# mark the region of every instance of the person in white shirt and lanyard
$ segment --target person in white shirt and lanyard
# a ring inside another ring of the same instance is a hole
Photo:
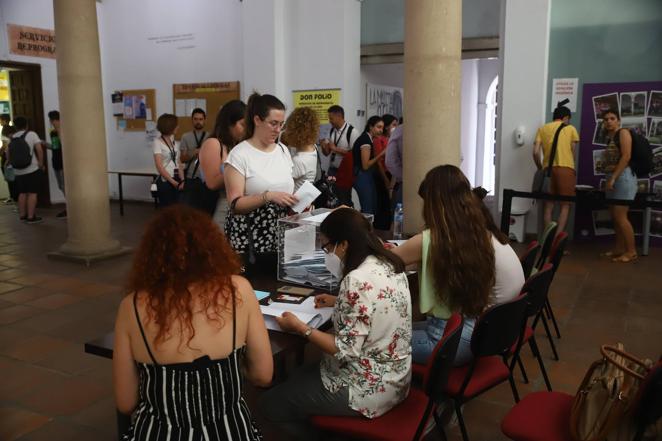
[[[208,137],[208,133],[204,129],[206,118],[206,114],[204,110],[200,108],[195,108],[192,112],[191,117],[194,130],[183,134],[180,143],[181,161],[185,168],[184,173],[186,179],[194,178],[193,174],[195,169],[194,165],[203,142]]]
[[[335,176],[344,155],[351,150],[354,143],[361,133],[352,126],[352,125],[345,121],[344,109],[338,105],[333,105],[328,110],[329,122],[332,126],[329,139],[322,140],[322,150],[325,156],[330,156],[327,172],[328,176]]]
[[[178,124],[178,120],[176,116],[171,114],[162,114],[157,121],[157,129],[161,135],[159,138],[155,138],[152,145],[155,167],[159,175],[156,181],[158,193],[159,206],[164,207],[176,203],[179,197],[179,193],[184,187],[184,177],[180,154],[177,144],[174,139]]]

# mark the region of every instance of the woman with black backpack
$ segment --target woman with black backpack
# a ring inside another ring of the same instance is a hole
[[[604,156],[604,170],[607,176],[605,188],[607,199],[634,200],[637,192],[637,177],[630,166],[632,155],[633,138],[629,130],[622,130],[620,116],[617,110],[609,109],[602,114],[603,124],[608,138]],[[638,257],[635,245],[634,230],[628,218],[629,205],[610,205],[609,209],[614,225],[616,241],[613,249],[602,255],[611,258],[612,262],[619,263],[629,263],[635,261]]]

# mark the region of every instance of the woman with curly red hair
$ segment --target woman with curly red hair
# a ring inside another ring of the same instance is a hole
[[[255,294],[249,282],[239,276],[240,263],[219,229],[208,215],[196,209],[179,205],[164,209],[150,222],[135,256],[128,283],[129,294],[121,302],[116,319],[113,364],[114,389],[117,407],[122,413],[134,413],[134,422],[123,440],[157,440],[168,432],[170,440],[197,439],[225,439],[256,440],[262,438],[242,397],[242,373],[239,366],[243,359],[243,375],[254,384],[264,387],[270,383],[273,372],[273,361],[268,336]]]
[[[320,124],[319,119],[315,111],[309,107],[300,107],[293,110],[286,122],[286,129],[281,138],[282,142],[288,146],[296,149],[296,155],[292,156],[293,166],[292,175],[294,179],[294,192],[306,181],[314,183],[317,177],[319,160],[317,147],[315,143],[318,137]]]

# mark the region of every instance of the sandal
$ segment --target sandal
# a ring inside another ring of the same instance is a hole
[[[634,255],[627,256],[624,254],[620,256],[612,259],[612,262],[617,263],[632,263],[638,260],[638,255],[636,254],[632,254]]]
[[[616,258],[622,255],[624,253],[612,251],[608,251],[606,252],[600,253],[600,257],[612,258]]]

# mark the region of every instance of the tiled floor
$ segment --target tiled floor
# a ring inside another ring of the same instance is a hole
[[[67,222],[55,219],[56,208],[42,212],[46,222],[39,225],[25,225],[19,222],[11,206],[0,206],[0,383],[0,441],[69,440],[114,440],[116,436],[110,361],[84,354],[83,343],[111,331],[125,276],[130,264],[130,255],[87,268],[74,264],[48,260],[45,254],[64,242]],[[598,357],[599,344],[622,341],[630,352],[655,359],[662,350],[662,251],[653,248],[651,255],[631,265],[612,264],[597,257],[602,246],[570,245],[571,254],[565,258],[552,289],[552,301],[559,319],[563,338],[557,341],[561,361],[553,361],[546,341],[541,337],[539,341],[555,389],[574,393],[589,363]],[[496,388],[465,407],[466,421],[473,441],[503,439],[499,429],[500,420],[513,403],[508,384]],[[135,245],[139,239],[143,225],[153,211],[149,205],[127,204],[125,218],[119,217],[117,206],[113,206],[113,235],[127,245]],[[518,387],[522,395],[544,388],[537,366],[526,349],[524,359],[532,383],[525,386],[517,375]],[[286,439],[263,425],[269,440]],[[259,392],[248,390],[249,404],[254,404]],[[448,430],[453,440],[461,439],[456,426]]]

